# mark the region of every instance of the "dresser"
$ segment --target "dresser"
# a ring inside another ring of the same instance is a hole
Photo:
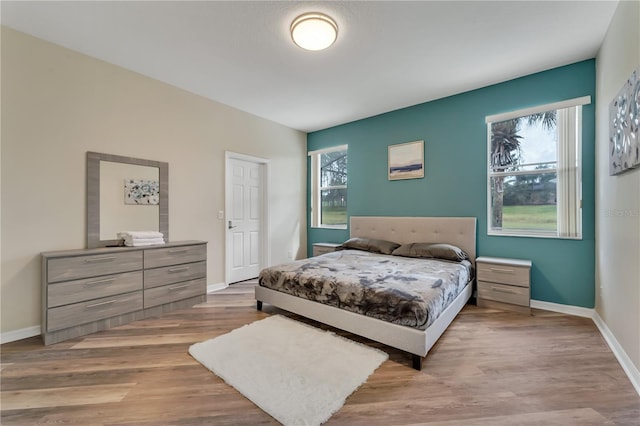
[[[481,307],[487,307],[503,309],[530,314],[530,272],[532,264],[531,260],[489,257],[478,257],[476,261],[477,277],[477,305]]]
[[[47,345],[177,309],[188,307],[206,300],[206,241],[185,241],[146,247],[123,247],[60,251],[42,253],[42,337]]]

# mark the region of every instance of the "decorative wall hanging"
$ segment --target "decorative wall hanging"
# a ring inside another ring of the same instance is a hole
[[[124,187],[124,198],[125,204],[152,205],[159,205],[159,181],[155,180],[137,179],[126,179]]]
[[[388,180],[394,180],[424,178],[424,141],[414,141],[414,142],[392,145],[388,146]]]
[[[640,166],[640,115],[640,66],[631,75],[617,95],[610,104],[609,109],[610,116],[609,137],[609,175],[615,175],[633,168]]]

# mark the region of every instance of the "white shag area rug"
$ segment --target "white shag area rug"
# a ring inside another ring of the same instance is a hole
[[[188,351],[194,358],[253,402],[260,408],[284,425],[318,425],[326,421],[341,408],[347,397],[357,389],[389,356],[384,352],[279,315],[275,315],[244,326],[229,333],[191,346]]]

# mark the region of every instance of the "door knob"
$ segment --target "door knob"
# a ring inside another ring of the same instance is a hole
[[[238,226],[234,226],[233,227],[232,222],[230,219],[228,222],[228,229],[233,229],[237,227]]]

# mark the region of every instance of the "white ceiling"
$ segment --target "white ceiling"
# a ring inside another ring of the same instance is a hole
[[[617,1],[333,1],[329,2],[267,1],[121,1],[23,2],[1,1],[1,24],[137,72],[233,107],[302,131],[313,131],[428,101],[574,62],[595,57],[617,5]],[[320,52],[303,51],[292,43],[289,32],[290,22],[298,15],[309,11],[320,11],[332,16],[339,25],[338,40],[331,48]]]

